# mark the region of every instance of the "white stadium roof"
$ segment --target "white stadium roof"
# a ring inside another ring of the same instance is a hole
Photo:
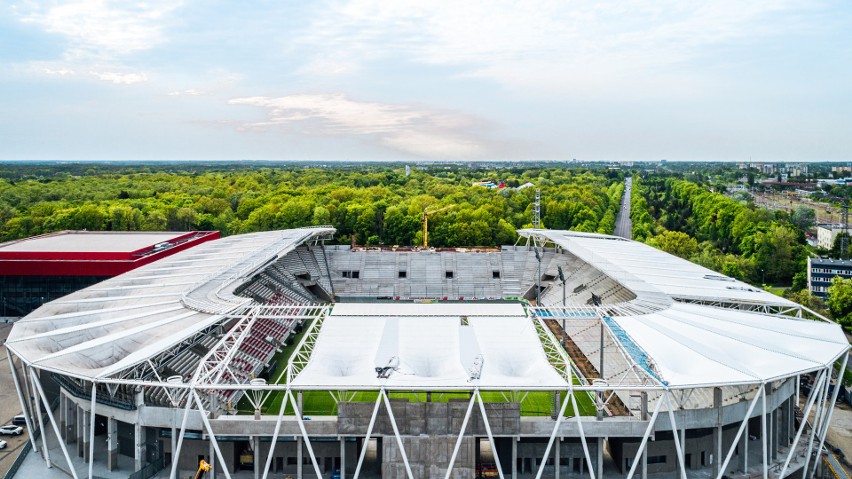
[[[563,388],[566,381],[549,365],[534,327],[520,303],[499,302],[491,304],[344,303],[335,305],[330,316],[324,320],[309,363],[295,378],[293,385],[297,387],[327,387],[342,389],[362,387],[413,388],[470,387],[478,358],[482,367],[477,384],[483,388],[546,388]],[[387,379],[379,378],[375,370],[390,364],[394,366]]]
[[[635,293],[634,307],[583,307],[607,317],[606,323],[622,349],[636,364],[645,364],[655,377],[670,387],[698,387],[729,384],[759,383],[825,367],[848,350],[849,344],[837,324],[711,306],[713,301],[797,308],[796,304],[639,243],[603,235],[543,230],[520,230],[521,235],[542,238],[579,257]],[[223,321],[227,314],[246,308],[252,300],[234,295],[232,291],[266,265],[308,240],[334,232],[330,226],[239,235],[208,242],[46,304],[15,324],[7,340],[8,349],[32,366],[86,379],[107,379],[160,354]],[[529,311],[519,303],[497,301],[490,303],[355,303],[334,305],[322,324],[309,360],[292,382],[296,387],[333,389],[387,387],[435,389],[470,386],[471,371],[480,356],[481,364],[480,388],[532,389],[565,387],[568,383],[549,364]],[[378,378],[375,368],[390,364],[397,366],[387,379]],[[686,304],[699,298],[704,304]]]
[[[332,232],[331,227],[267,232],[233,236],[202,244],[43,305],[15,324],[6,342],[7,347],[33,366],[81,378],[101,378],[111,376],[163,352],[222,320],[223,314],[240,306],[226,287],[253,273],[254,268],[288,251],[314,236]]]

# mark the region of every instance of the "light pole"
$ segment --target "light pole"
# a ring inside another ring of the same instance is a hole
[[[566,347],[566,323],[565,312],[564,308],[566,307],[566,279],[561,265],[557,265],[557,269],[559,278],[562,283],[563,294],[562,297],[562,304],[563,308],[562,315],[562,344],[564,350]]]
[[[536,295],[536,306],[541,306],[540,300],[541,286],[541,261],[542,259],[537,246],[534,246],[534,250],[535,256],[538,262],[537,286]]]
[[[762,285],[764,285],[766,284],[765,279],[765,270],[763,269],[761,269],[762,277]]]

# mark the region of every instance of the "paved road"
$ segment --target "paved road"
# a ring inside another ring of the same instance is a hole
[[[632,177],[625,178],[625,187],[623,196],[621,202],[621,206],[618,214],[616,220],[614,235],[628,239],[632,239],[632,222],[630,218],[630,203],[632,184]]]

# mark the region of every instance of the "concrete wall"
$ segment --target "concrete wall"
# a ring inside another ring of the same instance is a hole
[[[411,403],[404,399],[395,399],[390,402],[400,435],[457,435],[460,431],[469,402],[468,400],[451,400],[445,403],[431,402]],[[367,403],[347,402],[339,404],[338,431],[339,435],[366,435],[375,404]],[[505,436],[520,434],[520,405],[516,403],[485,403],[486,414],[493,434]],[[478,407],[474,406],[466,430],[466,435],[486,435],[483,419]],[[380,435],[393,435],[393,430],[386,410],[383,406],[379,411],[373,433]]]
[[[439,477],[444,477],[457,439],[456,436],[407,436],[402,438],[405,451],[415,479],[429,479]],[[476,450],[475,445],[476,439],[472,437],[464,437],[456,459],[451,477],[455,479],[473,479],[475,475]],[[383,440],[382,452],[383,460],[381,468],[383,477],[406,477],[407,473],[395,438],[388,437]]]
[[[583,477],[588,477],[588,467],[580,439],[564,439],[555,443],[559,448],[558,456],[560,478],[571,474],[578,474],[583,473]],[[518,441],[517,450],[516,467],[519,474],[525,474],[536,473],[548,442],[542,439],[522,439]],[[557,454],[554,447],[550,453],[543,472],[543,477],[554,477]],[[597,449],[597,441],[590,438],[587,442],[593,466],[596,467]],[[504,464],[504,472],[511,472],[511,464]],[[501,454],[501,460],[505,454]]]

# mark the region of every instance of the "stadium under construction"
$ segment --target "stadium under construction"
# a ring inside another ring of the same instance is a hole
[[[849,344],[839,326],[797,304],[637,242],[611,236],[539,229],[519,230],[519,244],[492,249],[358,248],[327,244],[336,231],[328,226],[230,236],[201,244],[47,303],[16,323],[5,345],[29,430],[45,431],[31,448],[75,477],[92,477],[95,465],[120,477],[187,477],[205,460],[216,477],[467,478],[612,477],[810,477],[818,467],[836,395],[835,376],[846,367]]]

